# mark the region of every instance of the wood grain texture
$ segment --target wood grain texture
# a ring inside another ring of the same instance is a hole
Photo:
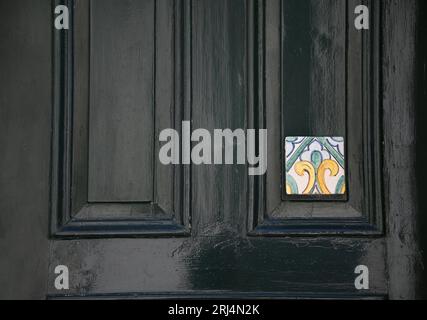
[[[327,1],[311,0],[311,21],[312,25],[311,29],[313,46],[312,50],[310,88],[311,99],[310,110],[310,125],[313,135],[326,136],[339,136],[346,137],[346,126],[347,122],[346,113],[346,85],[347,81],[346,64],[346,56],[347,52],[346,43],[348,35],[347,34],[347,1],[337,0],[329,0]]]
[[[89,133],[90,99],[90,65],[91,61],[90,54],[90,23],[91,18],[90,11],[90,1],[82,0],[76,0],[74,10],[74,23],[73,27],[74,35],[73,62],[74,60],[73,85],[74,89],[73,102],[73,118],[72,129],[73,133],[72,143],[72,165],[73,163],[71,192],[73,195],[73,200],[71,203],[71,211],[77,213],[87,204],[89,189],[88,177],[89,175],[89,167],[88,163],[89,157],[89,148],[88,144],[90,132]]]
[[[51,5],[50,1],[21,0],[21,1],[0,1],[0,169],[0,299],[44,299],[46,294],[48,259],[48,240],[49,182],[50,124],[51,120],[52,46]]]
[[[117,96],[125,101],[127,107],[123,108],[113,103],[106,109],[113,109],[112,115],[102,113],[106,107],[99,107],[98,118],[94,117],[93,106],[93,75],[96,55],[93,49],[95,42],[102,48],[120,34],[100,34],[101,39],[94,40],[94,8],[86,0],[69,0],[73,24],[69,33],[55,33],[54,88],[52,167],[52,233],[55,237],[68,238],[84,237],[175,236],[189,235],[189,169],[178,166],[165,166],[156,161],[161,144],[159,140],[160,131],[167,128],[176,128],[180,133],[181,121],[190,118],[188,96],[189,80],[189,45],[190,23],[188,2],[177,0],[158,0],[155,8],[151,5],[152,41],[140,49],[139,32],[136,41],[130,40],[117,49],[112,43],[112,52],[101,52],[111,58],[112,54],[121,55],[114,51],[127,49],[126,44],[133,44],[131,51],[146,52],[155,66],[151,66],[153,73],[146,81],[139,76],[127,78],[132,83],[133,89],[128,88],[127,82],[119,83],[115,77],[124,77],[129,68],[124,68],[124,74],[117,73],[111,78],[106,77],[107,85],[117,87],[111,92],[116,100]],[[110,176],[105,176],[99,181],[95,181],[92,170],[96,164],[93,155],[100,157],[101,151],[106,153],[105,164],[121,165],[123,170],[135,176],[140,185],[150,185],[149,198],[122,198],[123,192],[139,190],[126,175],[120,178],[127,188],[121,189],[109,182]],[[145,114],[134,97],[119,95],[130,90],[138,91],[139,82],[151,87],[153,103],[151,113],[153,119],[145,119],[147,126],[141,122],[128,127],[122,120],[136,112],[138,117]],[[131,11],[133,1],[113,4],[122,6],[118,12],[111,13],[112,3],[103,2],[100,6],[108,11],[107,22],[119,26],[116,31],[135,23],[149,12]],[[103,140],[100,148],[93,144],[93,133],[106,133],[107,131],[127,141],[118,149]],[[143,159],[135,159],[135,146],[139,153],[145,142],[152,146],[149,175],[142,180],[137,176],[145,170]],[[123,61],[115,64],[115,69],[135,65],[137,70],[146,57],[138,54],[131,54]],[[91,198],[90,186],[102,191],[105,186],[105,182],[112,198]],[[136,138],[133,133],[143,131],[151,127],[150,136]],[[110,96],[102,94],[104,88],[95,86],[94,93],[104,99]],[[136,165],[132,168],[120,161],[129,158]],[[107,73],[109,66],[103,64],[97,72]],[[128,17],[122,13],[130,10],[132,14]],[[99,31],[103,30],[100,22]],[[101,14],[100,20],[106,18]],[[128,141],[129,136],[135,140]],[[115,124],[121,125],[116,129]]]
[[[383,19],[386,27],[384,33],[383,64],[383,88],[384,145],[384,168],[386,209],[388,220],[388,256],[390,297],[394,299],[415,299],[415,286],[417,279],[417,272],[421,257],[417,244],[415,170],[415,66],[416,20],[417,2],[413,0],[404,1],[392,0],[386,0]]]
[[[379,5],[370,2],[372,31],[364,34],[346,25],[352,21],[356,1],[350,0],[341,4],[334,1],[312,1],[304,2],[271,0],[265,2],[265,22],[261,21],[263,14],[258,12],[258,33],[255,40],[255,49],[258,53],[256,64],[262,66],[265,60],[265,69],[258,72],[258,99],[254,102],[257,106],[251,108],[257,114],[259,127],[267,127],[269,131],[269,143],[268,172],[258,187],[258,209],[254,210],[255,226],[264,220],[270,220],[268,234],[277,236],[289,232],[317,234],[315,228],[321,227],[319,232],[327,233],[328,226],[322,227],[322,220],[346,219],[347,231],[342,230],[343,221],[330,222],[330,233],[348,233],[363,233],[363,228],[357,228],[357,220],[368,229],[366,233],[382,235],[381,184],[381,146],[379,90],[380,49],[380,10]],[[286,136],[295,134],[314,135],[332,134],[338,131],[346,140],[346,159],[348,195],[339,201],[293,201],[284,195],[285,175],[283,170],[284,162],[284,141]],[[298,219],[293,228],[289,226],[291,219]],[[314,229],[310,231],[308,219],[312,219]],[[296,19],[292,14],[293,10],[302,19]],[[326,102],[332,95],[334,103]],[[284,228],[280,233],[280,222]],[[254,232],[259,236],[263,232]]]
[[[291,0],[278,3],[275,1],[266,3],[267,8],[273,7],[271,15],[276,11],[281,11],[281,32],[280,36],[282,60],[266,61],[269,65],[266,76],[268,78],[274,68],[281,69],[282,77],[280,92],[269,92],[274,95],[280,94],[282,106],[281,110],[270,104],[266,106],[266,112],[273,114],[267,120],[267,124],[274,137],[274,144],[271,148],[271,158],[280,158],[282,164],[285,157],[283,150],[286,137],[291,136],[340,136],[346,138],[346,175],[350,174],[348,166],[355,167],[352,155],[357,154],[362,156],[362,148],[357,149],[353,142],[362,140],[361,136],[351,130],[354,127],[362,128],[361,123],[354,124],[355,119],[347,119],[349,105],[360,110],[362,106],[349,103],[347,98],[348,84],[351,75],[347,71],[349,62],[360,68],[353,70],[357,75],[361,72],[361,58],[348,62],[349,44],[353,45],[357,37],[348,32],[347,24],[348,20],[347,1],[317,1],[297,1]],[[286,195],[283,186],[281,197],[288,203],[278,204],[279,197],[272,206],[272,200],[267,200],[270,206],[268,213],[275,217],[294,217],[333,218],[339,216],[343,218],[360,217],[363,213],[360,195],[362,177],[360,170],[352,171],[352,179],[347,179],[347,188],[351,194],[351,199],[346,195],[331,205],[326,205],[319,202],[308,203],[312,198],[304,201],[289,202],[296,199]],[[273,190],[278,182],[273,173],[269,178],[267,194],[275,194]],[[282,117],[282,122],[279,126],[273,122]],[[285,175],[283,171],[281,185],[285,186]],[[352,132],[350,139],[347,135],[348,130]],[[359,50],[359,57],[364,50]],[[360,141],[356,146],[362,146]],[[269,14],[266,19],[271,20]],[[281,135],[277,136],[280,129]]]
[[[238,128],[246,129],[246,84],[246,19],[247,1],[237,0],[202,0],[193,2],[192,64],[193,68],[192,89],[192,103],[193,129],[204,128],[210,131],[228,128],[234,130]],[[247,167],[242,165],[224,166],[212,166],[193,166],[192,171],[193,180],[192,191],[193,219],[192,223],[195,234],[206,234],[221,233],[225,229],[232,229],[245,233],[246,209]]]
[[[276,239],[266,237],[254,238],[246,236],[247,194],[249,187],[246,167],[193,167],[192,204],[194,236],[187,239],[165,239],[154,236],[150,239],[82,239],[74,237],[71,241],[53,239],[48,242],[49,182],[51,95],[51,1],[20,0],[20,2],[0,1],[0,91],[0,144],[2,152],[0,162],[0,298],[41,298],[60,294],[54,288],[54,266],[67,263],[71,272],[71,289],[68,294],[83,297],[187,296],[210,297],[232,296],[317,297],[370,297],[413,298],[421,270],[421,254],[418,241],[421,232],[417,208],[415,159],[417,113],[414,108],[417,91],[422,106],[425,88],[416,86],[415,74],[425,82],[425,60],[416,64],[416,29],[419,9],[417,0],[385,0],[383,13],[384,41],[382,50],[384,155],[385,209],[387,216],[387,238],[326,237],[304,238],[283,237]],[[252,116],[248,111],[249,97],[254,94],[247,82],[255,72],[249,58],[254,39],[247,38],[251,25],[246,15],[254,2],[250,0],[193,0],[193,46],[191,51],[193,71],[193,127],[220,128],[245,127]],[[369,266],[371,273],[371,291],[361,294],[354,289],[354,267],[361,264]],[[278,59],[279,41],[271,39],[267,47],[268,58]],[[265,21],[269,32],[278,32],[275,19]],[[280,75],[275,72],[270,84],[277,89]],[[79,79],[89,79],[82,67],[78,74]],[[171,121],[172,115],[168,113],[157,124]],[[129,207],[119,206],[119,210],[129,214]],[[276,96],[268,99],[269,103],[278,102]],[[418,127],[418,137],[423,137],[423,130]],[[270,170],[282,170],[276,163]],[[161,38],[171,42],[169,36],[162,34]],[[162,82],[161,86],[170,87],[171,82]],[[187,78],[186,92],[192,88]],[[78,119],[85,119],[81,108]],[[187,101],[179,92],[176,97]],[[83,129],[79,132],[84,136],[88,133]],[[142,209],[137,205],[134,212]]]
[[[260,237],[248,237],[246,221],[249,208],[247,167],[243,166],[201,166],[192,168],[192,237],[185,239],[108,239],[55,241],[51,248],[52,266],[59,261],[67,260],[73,270],[71,295],[82,296],[137,296],[148,297],[180,296],[219,297],[224,294],[257,297],[261,296],[302,297],[312,294],[317,297],[360,295],[354,288],[354,267],[360,264],[369,265],[371,269],[371,290],[361,295],[365,297],[387,296],[385,239],[330,237],[304,238],[282,237],[278,238]],[[256,1],[238,0],[201,0],[192,2],[192,128],[245,128],[253,115],[248,113],[247,104],[253,103],[247,98],[255,94],[249,81],[257,71],[258,61],[252,65],[252,48],[259,43],[248,37],[250,29],[255,28],[251,17],[247,16]],[[56,297],[58,292],[50,285],[49,294]],[[276,57],[272,49],[277,43],[271,43],[269,54]],[[269,24],[269,30],[276,28],[273,24]]]
[[[423,37],[427,32],[427,2],[419,0],[417,10],[418,16],[417,20],[416,53],[417,56],[415,69],[417,73],[416,80],[416,94],[417,98],[416,109],[416,113],[415,117],[417,134],[416,139],[416,167],[417,189],[417,202],[418,206],[417,211],[417,228],[418,232],[417,237],[420,246],[419,248],[422,253],[422,265],[424,268],[418,268],[417,273],[418,277],[416,290],[418,299],[427,299],[427,272],[424,271],[427,264],[427,231],[427,215],[424,213],[427,212],[427,203],[419,199],[423,199],[425,192],[425,184],[427,180],[427,150],[424,142],[427,141],[427,128],[424,124],[427,117],[427,110],[426,106],[427,100],[427,44]]]
[[[346,63],[347,13],[346,15],[347,1],[338,0],[320,1],[316,0],[308,1],[287,0],[281,2],[283,28],[282,32],[283,54],[282,65],[283,81],[283,106],[284,136],[346,136]]]
[[[155,60],[155,0],[129,0],[125,1],[103,0],[93,0],[91,4],[91,84],[89,165],[89,202],[148,202],[153,200],[154,116]]]

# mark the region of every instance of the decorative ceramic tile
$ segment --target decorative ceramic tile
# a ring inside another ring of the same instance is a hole
[[[313,195],[344,195],[346,191],[344,138],[339,137],[287,137],[285,145],[286,161],[286,195],[308,196]]]

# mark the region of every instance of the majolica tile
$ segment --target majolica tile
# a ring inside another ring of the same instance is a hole
[[[346,191],[344,138],[338,137],[287,137],[285,143],[286,165],[286,195],[308,196],[313,195],[344,195]]]

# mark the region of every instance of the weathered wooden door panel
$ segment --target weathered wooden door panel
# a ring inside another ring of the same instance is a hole
[[[189,168],[162,166],[158,160],[160,131],[167,128],[180,129],[182,120],[189,116],[189,109],[184,92],[189,85],[184,54],[188,37],[188,5],[183,1],[164,0],[160,1],[97,1],[77,0],[68,2],[72,16],[72,30],[67,33],[57,34],[55,41],[56,56],[53,158],[52,193],[52,231],[56,237],[122,237],[164,235],[175,236],[188,234],[189,220]]]
[[[153,202],[153,180],[150,176],[154,170],[154,160],[155,90],[155,40],[155,1],[130,1],[125,5],[115,1],[92,1],[91,6],[90,58],[89,157],[89,202]]]
[[[253,63],[259,65],[261,69],[256,80],[262,83],[258,99],[252,109],[256,115],[251,125],[269,129],[268,154],[268,173],[255,181],[250,190],[258,201],[251,211],[252,235],[317,235],[322,234],[373,235],[382,236],[383,230],[381,159],[380,78],[380,2],[367,2],[371,11],[371,29],[364,33],[352,28],[356,1],[288,1],[270,0],[259,4],[257,20],[260,27],[255,35],[257,41],[266,45],[254,48],[255,55]],[[296,201],[285,194],[286,176],[285,168],[284,141],[289,136],[323,137],[327,136],[342,137],[345,142],[346,194],[342,197],[332,199],[325,197],[319,201]]]
[[[318,1],[270,0],[266,1],[224,0],[98,1],[70,0],[74,7],[73,32],[57,37],[57,94],[54,160],[53,219],[49,290],[51,296],[62,295],[53,286],[55,265],[67,265],[70,270],[70,289],[66,295],[140,295],[144,296],[183,295],[233,295],[300,297],[387,296],[385,240],[382,236],[381,183],[377,180],[380,173],[379,91],[379,4],[372,3],[372,31],[363,35],[349,28],[354,1]],[[159,131],[169,128],[179,129],[182,120],[190,120],[193,128],[212,130],[219,128],[267,128],[269,132],[269,168],[266,177],[248,177],[247,166],[161,166],[158,161]],[[337,135],[347,138],[349,190],[347,198],[313,203],[289,201],[284,195],[282,148],[287,135]],[[370,290],[356,291],[354,270],[359,264],[370,267]]]
[[[0,7],[0,298],[91,297],[223,297],[340,298],[355,297],[408,299],[422,296],[425,286],[422,264],[423,226],[425,219],[422,200],[425,172],[423,148],[425,97],[425,0],[383,0],[379,1],[309,0],[1,0]],[[181,129],[182,120],[191,121],[192,129],[268,128],[268,170],[265,176],[249,178],[247,166],[164,166],[159,164],[159,132],[166,128]],[[346,141],[347,193],[333,200],[291,198],[285,189],[284,137],[341,135]],[[372,29],[358,32],[353,28],[354,6],[363,3],[370,7]],[[71,29],[54,30],[54,7],[63,3],[71,9]],[[369,290],[355,289],[355,267],[361,265],[369,267]],[[55,268],[62,264],[69,268],[70,290],[57,290]]]

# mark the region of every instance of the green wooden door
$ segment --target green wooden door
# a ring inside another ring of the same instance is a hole
[[[71,15],[70,30],[52,30],[52,56],[53,78],[45,80],[45,87],[52,85],[52,126],[43,130],[37,141],[51,141],[52,152],[37,152],[38,161],[50,164],[51,172],[43,176],[50,191],[50,213],[45,212],[45,222],[50,221],[48,253],[47,297],[262,297],[369,298],[410,297],[414,291],[416,249],[407,243],[413,234],[414,204],[406,178],[413,159],[411,145],[406,138],[414,126],[410,91],[403,90],[413,77],[414,33],[406,21],[415,21],[416,0],[405,6],[396,1],[362,1],[370,9],[370,30],[357,30],[354,26],[356,0],[67,0]],[[170,128],[181,132],[184,121],[189,121],[192,129],[268,130],[267,159],[268,170],[265,175],[248,176],[248,165],[162,165],[159,160],[161,131]],[[320,147],[311,159],[297,153],[302,162],[301,179],[307,179],[314,172],[314,185],[306,190],[309,195],[291,195],[297,188],[289,177],[291,167],[286,142],[289,137],[313,138]],[[333,167],[322,167],[320,155],[332,156],[345,174],[335,190],[322,183],[322,173],[332,175]],[[57,266],[66,266],[69,271],[69,289],[59,290],[55,285]],[[53,9],[64,2],[53,1],[47,17],[54,18]],[[46,122],[50,111],[43,109]],[[359,282],[360,271],[367,277]],[[343,142],[341,149],[333,141]]]

